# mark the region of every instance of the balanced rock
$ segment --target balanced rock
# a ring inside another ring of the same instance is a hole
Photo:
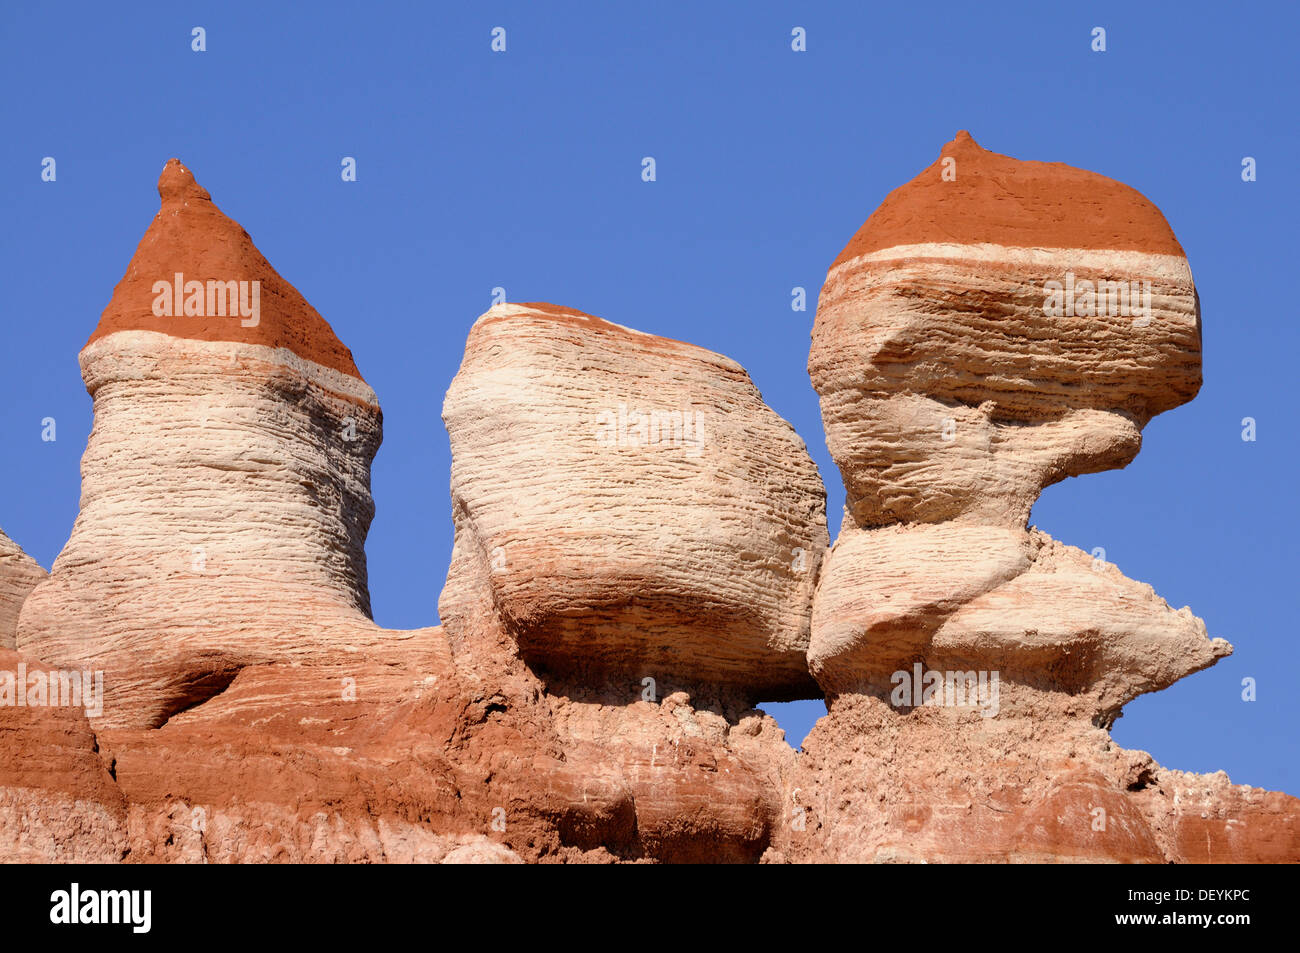
[[[812,594],[827,536],[822,483],[801,439],[768,407],[739,364],[703,349],[628,329],[583,313],[539,303],[497,306],[477,320],[443,408],[452,448],[453,558],[438,608],[460,670],[473,672],[479,695],[491,699],[503,749],[491,755],[492,770],[528,814],[555,817],[562,844],[629,860],[756,861],[770,845],[781,812],[782,778],[793,756],[774,720],[751,707],[756,700],[815,694],[804,659]]]
[[[1138,453],[1141,429],[1152,416],[1192,399],[1201,383],[1199,306],[1187,259],[1160,211],[1136,191],[1099,175],[1057,163],[1025,162],[985,151],[963,131],[922,174],[890,194],[834,261],[820,295],[808,368],[819,395],[828,444],[843,477],[852,517],[859,526],[964,519],[1022,527],[1041,488],[1065,477],[1123,466]]]
[[[743,368],[727,358],[700,348],[635,331],[580,312],[544,304],[498,305],[479,318],[469,335],[464,360],[447,394],[443,414],[451,439],[457,566],[487,581],[492,604],[529,664],[551,673],[651,678],[667,684],[734,687],[754,699],[794,698],[812,691],[804,658],[812,593],[827,537],[823,484],[801,438],[765,404]],[[459,586],[454,572],[439,604],[445,623],[456,616]]]
[[[10,538],[0,530],[0,649],[14,649],[17,625],[22,605],[31,591],[47,577],[47,573]]]
[[[935,670],[997,668],[1019,686],[1069,695],[1075,711],[1105,721],[1140,692],[1157,690],[1231,652],[1187,610],[1178,612],[1101,561],[1025,528],[1029,513],[1043,486],[1069,476],[1125,465],[1140,448],[1142,427],[1153,415],[1193,398],[1200,384],[1200,313],[1189,267],[1169,226],[1154,205],[1131,189],[1096,174],[1053,163],[1025,162],[987,152],[962,132],[933,165],[887,198],[832,265],[820,298],[809,362],[830,445],[848,493],[844,528],[827,561],[814,607],[809,666],[827,690],[885,692],[894,673],[921,659]]]
[[[158,181],[162,203],[79,360],[96,419],[82,463],[83,483],[79,517],[50,577],[29,596],[17,628],[20,650],[57,665],[91,664],[108,672],[107,722],[154,724],[223,688],[243,665],[372,638],[363,543],[373,514],[368,468],[382,436],[379,402],[328,325],[259,253],[243,229],[219,210],[181,162],[170,160]]]
[[[725,357],[549,305],[499,305],[476,322],[443,409],[451,441],[454,543],[437,626],[399,633],[370,621],[363,546],[372,511],[368,469],[380,439],[379,404],[334,333],[174,160],[158,186],[164,203],[80,360],[96,419],[83,464],[82,511],[49,579],[0,535],[0,612],[18,613],[16,652],[0,645],[0,861],[273,862],[1292,861],[1300,857],[1300,801],[1167,768],[1114,744],[1107,729],[1128,700],[1209,664],[1229,649],[1185,609],[1175,613],[1147,587],[1025,525],[1029,506],[1045,482],[1131,459],[1147,417],[1191,397],[1200,378],[1194,290],[1175,242],[1148,242],[1159,215],[1130,190],[1084,172],[993,157],[962,139],[947,151],[967,192],[935,192],[928,180],[895,194],[869,224],[872,240],[833,269],[814,336],[814,376],[851,503],[829,556],[822,484],[801,440],[764,402],[743,369]],[[1131,264],[1156,288],[1149,322],[1132,327],[1075,307],[1055,333],[1026,303],[1041,262],[1110,277]],[[798,753],[756,702],[823,694],[829,708]],[[1068,246],[1053,244],[1068,210],[1085,217]]]
[[[809,363],[830,446],[848,495],[844,524],[822,570],[814,602],[808,659],[830,710],[810,735],[787,785],[800,822],[781,828],[772,845],[786,859],[852,861],[1082,861],[1161,862],[1208,856],[1263,859],[1277,853],[1268,840],[1281,837],[1284,856],[1300,856],[1300,803],[1273,803],[1231,785],[1207,799],[1204,849],[1190,849],[1182,800],[1189,780],[1113,743],[1107,729],[1129,701],[1212,664],[1232,650],[1186,608],[1174,611],[1147,586],[1125,578],[1115,567],[1025,525],[1042,487],[1069,476],[1126,465],[1137,452],[1147,420],[1194,397],[1200,384],[1199,306],[1186,259],[1159,211],[1136,192],[1101,176],[1057,164],[1023,162],[984,151],[963,132],[922,175],[890,195],[832,265],[819,303]]]

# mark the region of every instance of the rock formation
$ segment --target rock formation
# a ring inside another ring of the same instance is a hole
[[[0,531],[0,649],[13,649],[15,645],[17,624],[21,608],[28,595],[47,575],[42,568],[2,531]]]
[[[664,683],[735,688],[752,699],[798,697],[812,689],[805,661],[812,592],[820,557],[827,544],[823,485],[801,438],[766,406],[741,366],[717,354],[622,327],[579,312],[546,305],[500,305],[478,319],[470,333],[464,362],[447,395],[443,411],[452,445],[452,497],[456,528],[456,564],[487,581],[492,604],[532,666],[583,680],[618,674],[636,684],[645,676]],[[461,585],[455,572],[439,607],[445,623],[461,615]]]
[[[756,860],[766,847],[780,800],[776,774],[790,754],[772,720],[751,708],[758,701],[814,692],[804,660],[813,587],[827,539],[823,486],[801,438],[766,405],[742,368],[725,357],[547,304],[497,306],[477,320],[443,408],[452,448],[452,500],[456,531],[452,564],[438,608],[454,651],[505,700],[537,699],[531,710],[502,712],[503,721],[546,726],[535,746],[560,756],[545,771],[585,843],[627,858]]]
[[[1044,486],[1072,476],[1126,465],[1139,450],[1142,428],[1153,415],[1193,398],[1201,383],[1199,306],[1186,257],[1160,212],[1137,192],[1096,174],[1053,163],[1023,162],[985,151],[964,131],[913,181],[891,193],[834,262],[820,297],[809,362],[830,445],[847,491],[846,518],[818,592],[809,667],[828,691],[888,689],[892,673],[923,659],[937,670],[997,667],[1016,698],[1064,693],[1090,716],[1106,722],[1138,694],[1163,688],[1231,651],[1186,610],[1177,612],[1100,560],[1025,528],[1030,509]]]
[[[455,455],[456,551],[442,606],[448,626],[394,633],[369,621],[363,543],[370,519],[369,464],[380,441],[380,407],[330,328],[275,271],[175,160],[159,180],[163,204],[81,359],[96,418],[84,461],[82,511],[50,578],[27,598],[13,668],[35,658],[68,674],[103,673],[103,709],[85,714],[62,707],[25,708],[25,733],[5,740],[34,745],[73,726],[112,784],[101,798],[96,776],[66,778],[30,793],[25,776],[12,780],[13,812],[52,817],[69,796],[112,807],[92,856],[137,861],[279,861],[756,860],[770,844],[784,770],[793,757],[774,721],[751,707],[755,700],[815,692],[804,661],[815,572],[827,544],[823,486],[800,438],[764,404],[742,369],[724,357],[550,306],[496,308],[476,326],[446,408]],[[260,283],[257,323],[215,313],[206,300],[208,282]],[[191,314],[155,315],[161,287],[177,274],[204,293]],[[39,835],[0,840],[0,858],[39,856]],[[73,857],[53,839],[44,857]]]
[[[474,324],[442,411],[452,446],[453,553],[435,627],[399,632],[370,620],[364,542],[373,511],[369,468],[382,436],[380,405],[335,334],[175,159],[158,182],[162,205],[80,359],[96,420],[83,461],[82,510],[49,578],[0,534],[0,860],[171,862],[1230,861],[1300,859],[1300,800],[1165,768],[1111,742],[1107,728],[1129,700],[1207,666],[1231,650],[1195,619],[1103,562],[1026,525],[1044,485],[1131,461],[1146,420],[1193,397],[1200,382],[1198,303],[1185,257],[1160,213],[1136,192],[1089,172],[988,154],[963,133],[928,171],[887,198],[832,267],[819,305],[809,366],[849,501],[836,544],[829,551],[823,485],[800,437],[767,406],[744,370],[726,357],[549,304],[497,305]],[[759,702],[825,696],[829,711],[797,754]],[[942,705],[925,698],[938,671]]]
[[[5,648],[0,651],[0,861],[28,863],[103,863],[119,861],[127,854],[126,802],[103,758],[83,710],[71,706],[16,705],[16,694],[48,678],[49,668]]]
[[[819,301],[808,369],[821,399],[828,444],[844,479],[852,521],[861,526],[953,520],[1022,527],[1041,489],[1066,477],[1124,466],[1138,453],[1141,429],[1152,416],[1192,399],[1201,383],[1199,308],[1187,259],[1160,211],[1138,193],[1110,179],[1057,163],[1023,162],[983,150],[963,131],[933,165],[888,197],[833,262]]]
[[[107,723],[154,725],[221,690],[243,666],[304,656],[343,641],[367,639],[369,603],[363,545],[373,512],[368,468],[382,436],[378,401],[327,324],[259,253],[242,227],[222,214],[184,166],[172,159],[159,178],[160,207],[80,358],[96,421],[82,462],[82,506],[70,538],[49,577],[29,598],[17,631],[19,650],[60,666],[92,665],[108,672]]]
[[[1159,210],[1137,193],[1104,177],[1058,164],[1024,162],[987,152],[961,132],[933,165],[887,198],[832,265],[819,302],[809,362],[831,449],[848,494],[844,524],[822,574],[813,608],[809,666],[828,696],[829,712],[809,738],[796,780],[808,812],[788,846],[793,859],[876,860],[1187,860],[1172,830],[1179,782],[1143,754],[1116,749],[1106,730],[1130,700],[1206,667],[1232,650],[1186,608],[1177,611],[1114,567],[1025,525],[1041,488],[1063,478],[1126,465],[1139,450],[1142,428],[1152,416],[1192,398],[1200,387],[1200,309],[1187,260]],[[1291,844],[1297,836],[1293,809],[1282,825]]]

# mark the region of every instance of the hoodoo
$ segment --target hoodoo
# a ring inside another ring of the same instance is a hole
[[[305,656],[355,638],[370,625],[364,542],[373,512],[369,466],[381,440],[381,413],[374,391],[360,378],[350,353],[316,311],[266,261],[240,225],[222,213],[186,167],[173,158],[157,183],[162,203],[80,357],[83,379],[93,400],[95,423],[83,460],[81,512],[49,579],[30,596],[18,626],[19,649],[53,664],[103,668],[109,685],[104,717],[107,723],[155,724],[219,690],[243,667],[262,660]],[[181,280],[192,283],[203,307],[159,315],[157,286]],[[230,300],[254,284],[258,289],[258,322],[251,327]],[[223,308],[206,308],[209,287],[232,291]]]
[[[394,632],[370,620],[364,543],[373,512],[369,466],[380,442],[380,406],[341,341],[175,159],[158,182],[162,204],[80,359],[95,421],[83,461],[81,512],[49,578],[0,533],[0,861],[271,862],[1294,861],[1300,857],[1300,800],[1162,766],[1114,744],[1107,729],[1128,701],[1214,663],[1231,649],[1187,609],[1174,611],[1147,586],[1026,524],[1044,485],[1131,461],[1147,420],[1194,397],[1200,382],[1199,310],[1188,263],[1158,209],[1131,189],[1091,172],[994,155],[961,134],[919,178],[891,194],[832,265],[819,304],[808,365],[849,503],[830,550],[823,484],[804,443],[732,359],[553,304],[500,304],[475,321],[442,408],[451,448],[452,553],[435,627]],[[823,696],[829,709],[797,753],[758,703]],[[18,687],[101,684],[94,704],[14,705]]]
[[[598,844],[618,857],[710,861],[759,859],[770,842],[782,808],[775,778],[792,754],[772,719],[752,707],[757,700],[815,695],[804,659],[812,594],[827,536],[823,485],[802,440],[763,400],[743,368],[724,356],[549,304],[511,304],[494,307],[476,321],[442,410],[452,448],[452,501],[456,532],[451,568],[439,604],[445,632],[459,660],[481,675],[484,692],[516,701],[501,722],[542,734],[563,756],[544,786],[585,844]]]
[[[499,305],[480,317],[469,334],[464,361],[447,395],[443,415],[450,433],[457,558],[441,607],[445,621],[459,612],[458,568],[474,563],[502,620],[512,630],[524,657],[540,669],[567,676],[577,673],[728,687],[750,698],[799,697],[813,691],[804,660],[813,587],[827,536],[822,482],[801,438],[770,409],[739,364],[705,349],[632,330],[589,315],[548,305]]]
[[[1056,163],[1021,161],[984,150],[964,131],[915,179],[890,194],[832,264],[820,298],[809,361],[829,444],[849,495],[844,522],[823,570],[813,608],[809,664],[829,698],[829,712],[807,740],[795,781],[817,822],[788,842],[795,858],[853,860],[1178,860],[1268,856],[1267,839],[1280,831],[1294,853],[1298,833],[1293,801],[1278,816],[1260,792],[1239,788],[1203,845],[1181,837],[1185,781],[1141,753],[1118,750],[1106,730],[1129,701],[1212,664],[1232,650],[1187,609],[1176,610],[1110,565],[1025,525],[1041,489],[1064,478],[1127,465],[1141,447],[1141,429],[1154,415],[1192,399],[1201,384],[1199,304],[1185,255],[1159,210],[1136,191],[1102,176]],[[1231,824],[1249,817],[1259,830],[1244,843]],[[978,686],[998,685],[996,713]],[[901,694],[894,689],[915,682],[936,690]]]

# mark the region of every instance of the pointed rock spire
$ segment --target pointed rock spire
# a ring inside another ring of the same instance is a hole
[[[162,204],[79,361],[93,401],[95,422],[83,460],[81,510],[69,540],[47,580],[26,599],[15,639],[21,652],[72,668],[91,661],[106,672],[105,723],[149,727],[224,689],[242,667],[361,644],[379,631],[370,621],[364,543],[375,508],[370,494],[370,464],[381,440],[382,418],[374,392],[360,379],[348,350],[316,311],[271,267],[239,225],[221,212],[185,166],[172,159],[158,181]]]
[[[361,378],[350,352],[316,310],[270,264],[253,243],[247,232],[218,208],[187,167],[174,157],[166,163],[157,184],[162,206],[146,232],[87,345],[120,331],[154,331],[178,338],[242,343],[288,349],[300,358],[356,378]]]

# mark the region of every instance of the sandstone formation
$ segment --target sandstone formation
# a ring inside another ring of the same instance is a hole
[[[904,714],[879,697],[855,693],[838,696],[805,742],[797,770],[789,776],[784,824],[768,858],[793,862],[1014,863],[1230,863],[1295,862],[1300,856],[1300,805],[1294,797],[1230,783],[1225,775],[1192,775],[1163,768],[1145,752],[1124,750],[1086,719],[1042,712],[1034,716],[1003,712],[984,719],[979,711],[926,705]]]
[[[452,557],[435,627],[393,632],[371,621],[364,544],[373,513],[369,469],[382,437],[379,403],[334,332],[174,159],[158,182],[162,205],[80,359],[96,420],[82,464],[82,510],[49,578],[0,533],[0,861],[517,863],[926,861],[1293,862],[1300,859],[1300,800],[1170,769],[1115,745],[1107,730],[1128,701],[1209,665],[1231,650],[1186,609],[1174,611],[1147,586],[1026,524],[1044,485],[1131,461],[1148,419],[1193,397],[1200,382],[1198,302],[1186,261],[1161,213],[1134,191],[1090,172],[992,155],[962,134],[925,173],[887,198],[832,267],[819,305],[809,366],[849,501],[836,544],[828,550],[824,487],[801,438],[766,404],[742,367],[720,355],[550,304],[499,304],[476,321],[442,409],[451,444]],[[823,696],[829,709],[797,753],[760,702]],[[1136,290],[1137,313],[1081,306],[1102,280]],[[922,691],[935,672],[943,689],[937,704]],[[1069,314],[1050,314],[1054,280]]]
[[[1161,213],[1137,192],[1104,177],[1056,163],[1024,162],[985,151],[964,131],[918,177],[890,194],[833,263],[819,299],[808,369],[821,399],[828,444],[843,477],[850,511],[858,526],[965,520],[991,525],[1023,526],[1040,489],[1065,477],[1125,466],[1140,448],[1140,430],[1151,417],[1195,397],[1201,383],[1199,306],[1186,257]],[[1051,282],[1061,285],[1059,314],[1048,314]]]
[[[275,271],[175,160],[159,182],[163,205],[81,359],[96,418],[84,461],[82,512],[50,579],[30,597],[17,637],[26,653],[70,673],[104,672],[103,711],[76,715],[111,782],[117,812],[108,849],[128,861],[279,861],[756,860],[771,843],[784,770],[793,757],[774,721],[751,707],[755,699],[815,692],[803,660],[816,570],[827,544],[822,483],[798,435],[766,407],[741,368],[723,357],[549,306],[497,309],[477,325],[447,405],[455,455],[456,554],[443,602],[447,626],[393,633],[370,622],[363,545],[370,518],[369,465],[380,440],[379,405],[328,326]],[[177,273],[201,281],[259,282],[262,310],[255,325],[212,313],[157,318],[155,283]],[[3,838],[0,858],[30,857],[30,841]],[[620,403],[647,411],[629,420]]]
[[[529,304],[496,306],[475,323],[443,409],[451,443],[457,565],[487,580],[492,603],[531,666],[585,680],[615,673],[638,685],[644,676],[672,684],[732,687],[753,699],[798,697],[811,689],[805,659],[812,592],[822,551],[828,543],[822,482],[800,436],[768,408],[739,364],[703,349],[638,332],[574,310]],[[460,615],[461,585],[454,573],[439,607],[445,623]]]
[[[1044,486],[1069,476],[1125,465],[1140,448],[1142,426],[1155,414],[1192,398],[1200,385],[1199,311],[1190,269],[1168,224],[1152,204],[1133,190],[1095,174],[1057,164],[1024,162],[987,152],[963,131],[918,178],[891,193],[832,265],[819,302],[809,361],[830,444],[848,493],[845,525],[827,562],[814,611],[809,666],[826,690],[881,692],[893,673],[920,659],[936,670],[998,668],[1017,696],[1061,693],[1101,723],[1138,694],[1162,688],[1231,652],[1226,642],[1210,639],[1190,611],[1174,612],[1147,588],[1131,582],[1102,561],[1025,528],[1030,509]],[[1119,297],[1086,298],[1086,287],[1121,289]],[[1059,284],[1065,313],[1056,313],[1054,292]]]
[[[121,861],[128,853],[126,803],[99,751],[95,735],[80,708],[16,704],[17,678],[21,673],[23,690],[47,675],[49,667],[0,647],[0,861],[34,863],[105,863]]]
[[[17,624],[21,608],[28,595],[47,575],[41,567],[6,535],[0,530],[0,649],[13,649],[15,645]]]
[[[342,643],[373,641],[363,545],[373,512],[368,468],[381,439],[381,416],[375,393],[362,381],[347,350],[307,302],[272,269],[239,225],[222,214],[184,166],[172,159],[158,181],[162,204],[80,358],[96,421],[82,462],[82,509],[48,580],[31,594],[17,628],[20,650],[64,667],[91,664],[108,672],[107,723],[155,725],[222,689],[244,665],[307,656]],[[173,300],[193,307],[158,308],[158,290],[182,280],[195,286]],[[234,297],[255,298],[256,324],[234,312]],[[233,282],[225,304],[210,289]],[[156,316],[154,310],[177,310],[174,316]]]
[[[583,313],[541,304],[495,306],[475,323],[443,409],[452,448],[453,560],[438,608],[454,651],[503,699],[536,699],[533,710],[502,712],[503,721],[545,725],[545,743],[562,761],[547,768],[548,785],[568,801],[579,844],[602,847],[621,857],[672,860],[755,860],[764,852],[779,805],[779,768],[791,756],[772,720],[751,708],[756,701],[813,692],[804,659],[813,586],[827,538],[823,485],[800,437],[767,407],[741,367],[718,354],[625,328]]]
[[[901,524],[869,529],[846,525],[827,560],[813,613],[813,641],[807,658],[826,691],[889,691],[891,675],[921,659],[935,671],[996,669],[1001,673],[1002,708],[1049,693],[1065,693],[1075,708],[1088,707],[1088,715],[1109,723],[1138,694],[1158,690],[1230,653],[1231,648],[1223,639],[1209,640],[1203,623],[1186,608],[1174,611],[1146,585],[1129,580],[1113,566],[1039,532],[953,522]]]
[[[831,449],[848,492],[844,526],[825,564],[814,603],[808,666],[828,694],[829,712],[809,738],[793,781],[807,809],[783,856],[803,860],[1187,860],[1178,836],[1181,780],[1142,754],[1116,749],[1106,729],[1137,694],[1159,690],[1232,652],[1186,608],[1174,611],[1147,586],[1125,578],[1115,567],[1025,525],[1041,488],[1064,478],[1128,464],[1141,445],[1141,429],[1152,416],[1192,398],[1200,386],[1199,304],[1187,262],[1168,224],[1152,204],[1130,188],[1079,169],[994,155],[961,132],[933,165],[887,198],[831,266],[819,303],[809,362]],[[1231,828],[1255,819],[1222,812],[1207,825],[1207,850],[1238,859],[1268,855],[1267,841],[1280,835],[1290,856],[1300,842],[1293,799],[1243,842]],[[1259,800],[1246,789],[1233,789],[1245,815]]]

